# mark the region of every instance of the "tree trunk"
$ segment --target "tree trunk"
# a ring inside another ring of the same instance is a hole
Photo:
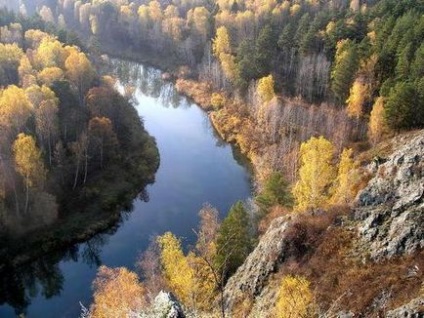
[[[26,196],[25,205],[24,214],[26,215],[28,211],[29,195],[29,186],[27,181],[25,182],[26,184]]]
[[[80,163],[79,165],[79,161],[78,159],[77,164],[75,176],[73,187],[73,191],[76,188],[78,180],[79,171]]]
[[[88,171],[88,152],[86,148],[85,151],[85,163],[84,167],[85,165],[84,177],[83,184],[85,184],[87,179]]]
[[[16,213],[19,218],[20,215],[20,211],[18,195],[17,193],[15,181],[13,180],[13,176],[11,176],[8,170],[5,166],[2,156],[0,152],[0,160],[1,166],[3,170],[6,177],[7,178],[9,179],[12,185],[14,195],[15,203],[15,207]]]

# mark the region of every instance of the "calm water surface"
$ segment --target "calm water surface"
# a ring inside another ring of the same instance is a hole
[[[74,246],[70,249],[46,256],[19,270],[9,279],[16,282],[16,290],[7,291],[12,295],[13,304],[0,306],[0,317],[15,317],[15,307],[17,312],[26,312],[26,317],[78,317],[80,312],[80,301],[88,307],[92,296],[91,283],[95,276],[97,267],[102,264],[113,267],[124,266],[134,269],[134,264],[139,254],[145,250],[152,236],[170,231],[181,237],[185,246],[193,242],[194,238],[192,230],[198,223],[198,212],[206,201],[219,209],[221,217],[225,216],[230,206],[238,200],[246,200],[250,195],[250,175],[240,156],[231,147],[216,136],[205,113],[196,106],[176,93],[172,84],[163,82],[158,71],[135,63],[114,60],[114,71],[120,80],[119,89],[128,93],[132,97],[149,133],[155,137],[160,152],[161,160],[155,183],[147,187],[148,202],[135,198],[132,212],[124,212],[120,224],[106,233],[100,234],[85,243]]]

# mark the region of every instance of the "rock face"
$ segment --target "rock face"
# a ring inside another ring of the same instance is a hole
[[[365,242],[370,245],[369,249],[371,258],[376,259],[389,258],[395,255],[408,254],[424,247],[424,169],[424,131],[415,138],[393,154],[382,164],[374,163],[370,169],[376,171],[375,176],[368,184],[366,188],[360,192],[357,199],[358,205],[355,215],[357,220],[361,221],[359,227],[359,232]]]
[[[420,297],[415,299],[414,299],[410,302],[409,303],[398,308],[390,311],[387,314],[387,318],[419,318],[424,317],[424,297]]]
[[[376,260],[412,253],[424,248],[424,130],[415,137],[407,142],[389,157],[370,165],[369,169],[374,175],[364,190],[359,193],[355,205],[355,219],[345,225],[351,230],[357,229],[361,243],[356,245]],[[239,304],[254,304],[248,317],[258,317],[265,318],[272,317],[272,306],[277,302],[279,283],[278,275],[273,275],[280,267],[284,263],[290,266],[291,251],[290,246],[290,229],[297,222],[299,215],[281,217],[274,220],[254,251],[250,254],[244,263],[229,280],[224,291],[225,306],[228,313]],[[388,313],[388,317],[424,317],[421,312],[424,307],[421,298]],[[339,313],[337,317],[353,317],[353,313],[348,310],[343,313]]]
[[[161,291],[155,298],[152,308],[145,312],[135,315],[135,317],[140,318],[155,318],[159,317],[166,318],[186,318],[180,304],[173,296],[171,293],[167,292]]]
[[[289,224],[294,221],[289,217],[281,217],[274,220],[271,224],[268,230],[261,239],[258,245],[253,252],[249,255],[244,263],[230,279],[226,285],[224,293],[225,305],[227,309],[233,308],[234,304],[241,299],[257,297],[261,292],[264,286],[267,282],[270,275],[276,271],[278,264],[282,262],[287,256],[287,250],[290,244],[286,239],[287,231]]]
[[[155,311],[158,315],[158,317],[175,318],[184,318],[185,316],[181,307],[177,300],[169,293],[161,291],[156,297],[155,300],[154,305]]]

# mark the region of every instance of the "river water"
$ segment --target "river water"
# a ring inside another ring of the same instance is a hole
[[[251,194],[250,175],[242,156],[234,149],[217,136],[211,125],[205,112],[176,92],[172,84],[162,80],[159,71],[133,62],[114,60],[114,72],[119,80],[119,89],[131,95],[139,114],[143,118],[147,131],[156,138],[161,160],[154,184],[148,186],[142,200],[138,198],[134,199],[132,212],[123,212],[121,222],[105,233],[97,235],[88,241],[65,250],[50,254],[12,273],[10,279],[9,304],[0,306],[0,318],[16,317],[16,313],[25,313],[27,318],[36,317],[78,317],[80,312],[80,302],[86,306],[90,305],[92,294],[91,283],[95,277],[98,266],[102,264],[112,267],[123,266],[133,269],[138,256],[146,249],[151,238],[166,231],[171,231],[182,238],[185,247],[195,241],[192,229],[196,228],[198,221],[198,212],[206,201],[218,209],[221,217],[225,216],[232,204],[239,200],[246,200]]]

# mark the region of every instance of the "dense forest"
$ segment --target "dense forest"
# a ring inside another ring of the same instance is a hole
[[[114,89],[114,78],[99,74],[96,69],[100,57],[85,52],[75,45],[78,41],[76,37],[64,31],[52,33],[56,30],[37,18],[27,19],[7,11],[0,12],[0,87],[0,165],[0,222],[2,235],[22,233],[65,219],[75,211],[96,210],[95,201],[102,210],[113,210],[117,205],[126,203],[126,197],[141,191],[146,183],[152,181],[158,162],[158,156],[154,141],[145,131],[133,106]]]
[[[351,202],[373,176],[354,157],[367,150],[360,159],[368,162],[376,155],[376,167],[380,164],[376,145],[397,133],[424,127],[424,2],[411,0],[295,0],[291,1],[199,0],[146,1],[142,0],[39,0],[23,1],[19,9],[22,17],[37,12],[45,25],[59,30],[74,29],[92,52],[104,52],[123,57],[146,60],[170,72],[176,79],[178,89],[209,110],[213,124],[225,139],[236,143],[252,161],[259,185],[253,206],[237,202],[223,221],[218,220],[218,211],[206,205],[201,212],[196,244],[184,252],[179,238],[168,232],[156,238],[137,263],[143,281],[126,269],[101,267],[94,285],[94,301],[89,314],[95,317],[106,317],[111,309],[119,317],[131,311],[148,314],[156,294],[162,289],[171,290],[190,313],[226,315],[224,286],[253,249],[274,219],[281,216],[296,220],[288,232],[290,261],[280,272],[280,285],[272,287],[279,299],[269,311],[275,316],[290,312],[295,317],[313,317],[331,310],[340,297],[349,293],[343,300],[345,307],[359,314],[379,314],[378,299],[383,286],[394,290],[390,305],[399,304],[411,295],[422,295],[422,287],[415,280],[401,281],[399,269],[422,263],[422,254],[380,263],[370,261],[367,253],[356,248]],[[87,107],[88,111],[64,116],[67,120],[77,118],[69,127],[60,120],[55,147],[62,144],[72,163],[66,174],[71,188],[85,183],[91,169],[101,170],[104,160],[114,161],[114,144],[123,141],[110,108],[97,112],[112,99],[106,94],[110,79],[100,79],[89,73],[90,67],[82,67],[83,76],[71,76],[79,68],[66,69],[66,62],[74,53],[79,57],[72,65],[84,63],[83,53],[68,46],[59,45],[64,52],[53,65],[55,83],[51,88],[57,97],[72,95],[76,105]],[[14,176],[23,176],[19,184],[27,198],[22,209],[28,209],[28,195],[37,190],[39,175],[49,165],[57,168],[57,149],[50,150],[54,131],[37,128],[37,111],[32,123],[35,133],[32,141],[18,129],[10,142],[9,151],[15,158]],[[4,68],[5,85],[9,85],[10,76],[21,82],[24,97],[35,79],[42,92],[42,100],[48,99],[45,66],[53,67],[37,60],[37,50],[51,48],[51,43],[38,42],[25,34],[21,42],[30,49],[17,58],[18,72],[11,76]],[[22,171],[26,168],[19,164],[19,144],[36,145],[33,152],[38,164],[36,177]],[[255,299],[246,298],[231,309],[237,318],[249,314]],[[101,146],[90,141],[99,133],[109,141]],[[363,283],[376,277],[366,294],[362,294]],[[13,208],[13,188],[9,188],[7,204]],[[10,25],[4,34],[12,36],[15,25]],[[20,66],[25,56],[30,70]],[[93,81],[99,82],[95,88],[89,88]],[[71,126],[86,128],[68,131]],[[352,227],[343,227],[345,221]],[[29,95],[28,104],[34,103]]]
[[[297,159],[301,143],[313,136],[323,135],[334,144],[339,154],[345,146],[368,141],[373,145],[391,132],[423,126],[423,64],[424,4],[420,1],[369,0],[297,1],[143,1],[114,0],[108,1],[38,1],[23,2],[20,8],[22,14],[37,11],[45,23],[57,24],[60,28],[72,28],[86,37],[88,46],[135,58],[141,56],[165,69],[173,69],[180,78],[195,79],[178,81],[182,91],[193,96],[199,89],[207,107],[214,107],[213,121],[226,139],[236,141],[242,149],[254,162],[259,180],[264,179],[273,171],[282,171],[288,180],[295,181],[297,177]]]

